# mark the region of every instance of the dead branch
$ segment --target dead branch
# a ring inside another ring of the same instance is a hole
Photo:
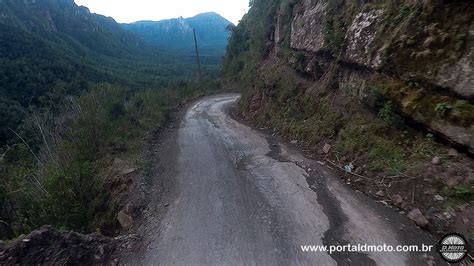
[[[17,132],[10,128],[8,128],[11,132],[15,134],[25,145],[28,149],[31,154],[35,157],[39,164],[40,160],[37,155],[36,155],[28,144]]]

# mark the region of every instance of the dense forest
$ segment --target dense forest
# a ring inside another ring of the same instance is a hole
[[[49,102],[55,103],[63,95],[81,91],[88,87],[88,83],[105,82],[118,83],[133,88],[140,88],[154,86],[163,86],[172,80],[190,78],[195,72],[195,59],[192,54],[177,54],[172,51],[160,49],[147,45],[137,36],[123,29],[110,18],[92,14],[85,8],[76,6],[73,1],[59,0],[55,1],[2,1],[0,11],[0,43],[0,58],[1,62],[0,75],[0,108],[2,124],[6,125],[0,133],[0,142],[4,143],[11,133],[4,132],[7,127],[15,130],[22,115],[7,115],[13,113],[23,113],[17,111],[19,107],[40,106]],[[216,77],[219,54],[203,60],[205,72],[211,79]]]
[[[106,155],[118,151],[129,152],[144,132],[166,122],[173,107],[184,99],[203,93],[201,89],[216,90],[220,85],[217,80],[221,53],[215,53],[202,59],[205,84],[196,84],[196,59],[194,55],[160,47],[146,42],[139,36],[125,29],[110,18],[90,13],[87,8],[77,6],[73,0],[5,0],[0,3],[0,237],[9,238],[46,224],[87,232],[103,227],[114,228],[116,223],[113,212],[114,206],[104,203],[111,192],[103,190],[106,182],[100,174],[107,164]]]

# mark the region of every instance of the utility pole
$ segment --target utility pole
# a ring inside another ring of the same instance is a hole
[[[199,54],[197,40],[196,35],[196,31],[197,30],[193,29],[194,38],[196,54],[197,58],[198,69],[199,73],[199,81],[201,84],[203,79],[202,76],[201,66]]]

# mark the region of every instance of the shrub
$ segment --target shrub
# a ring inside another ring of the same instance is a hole
[[[435,107],[435,111],[439,113],[442,116],[446,115],[448,111],[452,109],[452,107],[449,103],[445,102],[440,102],[442,103],[438,103]]]
[[[103,188],[106,181],[103,177],[104,165],[102,158],[114,150],[116,143],[120,142],[127,146],[133,145],[145,131],[166,122],[173,107],[186,98],[195,96],[206,91],[193,84],[186,82],[173,82],[167,88],[132,91],[122,87],[109,84],[100,84],[76,98],[71,98],[62,106],[55,106],[62,111],[57,115],[53,115],[48,110],[29,115],[25,128],[35,133],[33,141],[22,138],[19,144],[0,152],[0,198],[2,206],[1,218],[11,229],[7,236],[12,237],[45,224],[49,224],[64,229],[90,232],[97,227],[95,216],[99,205],[115,208],[101,201],[109,198],[103,194],[108,192]],[[207,81],[200,85],[206,89],[219,90],[219,82]],[[0,237],[4,237],[5,233],[0,232]],[[29,146],[31,141],[36,146]]]
[[[380,119],[381,119],[388,124],[397,127],[401,128],[405,126],[405,125],[401,116],[397,114],[394,110],[393,105],[391,101],[387,101],[384,105],[379,111],[378,115]]]

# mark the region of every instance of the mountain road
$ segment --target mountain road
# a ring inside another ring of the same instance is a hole
[[[339,178],[337,173],[322,162],[307,158],[292,145],[254,129],[234,119],[230,114],[240,96],[236,94],[225,94],[201,99],[194,103],[187,111],[176,130],[175,138],[171,144],[175,154],[170,153],[168,159],[174,168],[164,173],[173,179],[174,184],[171,188],[169,202],[146,251],[140,262],[147,265],[352,265],[420,265],[439,256],[431,252],[387,252],[368,251],[351,252],[347,250],[333,253],[318,251],[306,252],[301,249],[303,245],[322,246],[356,244],[379,245],[436,245],[435,241],[427,234],[420,230],[402,214],[354,190]]]

